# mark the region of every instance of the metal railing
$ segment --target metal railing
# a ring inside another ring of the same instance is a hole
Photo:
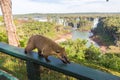
[[[52,61],[50,62],[46,62],[44,58],[43,57],[39,57],[37,53],[36,55],[36,52],[31,52],[30,54],[26,54],[24,53],[24,49],[22,48],[12,46],[5,43],[0,43],[0,52],[4,53],[11,56],[21,59],[25,61],[26,61],[27,72],[28,80],[41,80],[41,76],[40,75],[41,71],[40,70],[40,66],[42,66],[55,71],[62,73],[69,76],[74,77],[80,80],[120,80],[120,77],[107,73],[94,69],[78,64],[70,62],[72,63],[69,64],[65,64],[63,63],[58,59],[54,57],[49,56],[51,57],[48,58]]]

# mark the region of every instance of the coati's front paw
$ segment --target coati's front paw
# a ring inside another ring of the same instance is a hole
[[[28,53],[25,49],[24,52],[26,55]]]
[[[70,64],[70,62],[65,56],[63,57],[66,63]]]
[[[43,54],[38,53],[39,56],[44,57]]]
[[[70,64],[70,61],[67,59],[64,60],[69,64]]]
[[[67,64],[67,62],[63,60],[61,61],[65,64]]]
[[[47,58],[44,59],[48,62],[52,62]]]
[[[67,60],[67,63],[70,64],[70,61]]]
[[[70,64],[70,61],[66,60],[60,60],[65,64]]]

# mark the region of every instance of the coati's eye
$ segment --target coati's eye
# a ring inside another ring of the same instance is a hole
[[[60,50],[57,50],[56,53],[60,53]]]

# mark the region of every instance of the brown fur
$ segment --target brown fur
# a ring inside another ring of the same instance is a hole
[[[61,60],[62,60],[63,63],[69,63],[69,61],[67,59],[66,52],[65,54],[65,49],[60,46],[56,43],[50,39],[41,35],[35,35],[31,36],[29,40],[25,49],[25,53],[29,53],[31,51],[36,48],[38,49],[38,54],[41,56],[45,57],[46,61],[48,61],[49,63],[50,59],[49,61],[48,56],[55,55]]]

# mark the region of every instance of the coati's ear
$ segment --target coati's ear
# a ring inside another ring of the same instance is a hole
[[[60,53],[60,50],[57,50],[56,53]]]

